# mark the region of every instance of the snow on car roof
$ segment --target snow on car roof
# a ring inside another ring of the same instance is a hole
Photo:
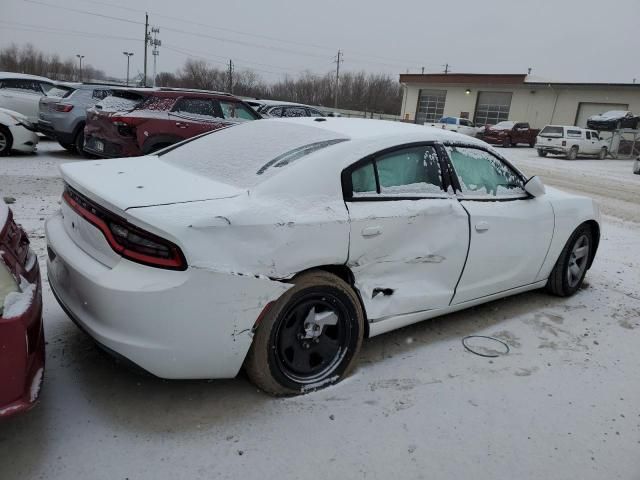
[[[35,80],[44,81],[53,83],[53,80],[45,77],[27,74],[10,72],[0,72],[0,79],[16,79]]]
[[[209,133],[184,143],[159,155],[160,160],[208,178],[243,187],[253,187],[280,171],[294,160],[320,152],[326,153],[336,145],[351,140],[359,144],[359,152],[373,152],[377,149],[407,143],[423,141],[439,141],[445,143],[476,145],[488,148],[485,143],[465,135],[436,128],[390,121],[366,119],[331,118],[320,121],[310,117],[283,119],[269,119],[250,122]],[[272,162],[286,157],[286,161]]]

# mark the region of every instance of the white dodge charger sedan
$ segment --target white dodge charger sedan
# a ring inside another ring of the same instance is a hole
[[[60,304],[79,327],[109,351],[163,378],[233,378],[243,366],[259,388],[276,395],[303,393],[340,381],[353,367],[363,339],[416,322],[517,293],[545,287],[552,294],[566,296],[576,293],[593,261],[600,235],[598,207],[592,200],[546,188],[537,177],[528,178],[485,143],[457,133],[394,122],[334,118],[262,119],[191,139],[150,156],[69,164],[60,167],[65,183],[61,210],[47,221],[49,281]]]

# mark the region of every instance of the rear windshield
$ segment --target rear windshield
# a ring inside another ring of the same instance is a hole
[[[72,94],[75,90],[75,89],[67,87],[58,86],[54,86],[50,88],[46,94],[47,96],[52,97],[66,98]]]
[[[146,97],[135,92],[123,91],[114,91],[112,94],[96,104],[96,109],[108,112],[128,111],[132,110],[142,102]]]
[[[212,179],[237,186],[251,187],[302,157],[349,139],[334,132],[311,126],[290,124],[272,120],[265,120],[257,122],[248,122],[216,131],[183,144],[160,155],[162,160]]]
[[[552,137],[559,138],[563,137],[564,134],[563,127],[559,126],[545,126],[539,135],[543,137]]]

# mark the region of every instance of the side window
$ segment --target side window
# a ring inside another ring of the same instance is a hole
[[[599,135],[597,132],[593,131],[591,133],[593,139],[600,140]]]
[[[397,197],[419,197],[443,193],[438,156],[434,147],[430,146],[417,146],[403,149],[380,155],[355,170],[351,174],[352,191],[355,198],[364,196]]]
[[[221,101],[219,102],[224,116],[224,118],[231,118],[248,120],[252,120],[256,119],[255,113],[253,113],[246,107],[242,104],[237,102]]]
[[[323,117],[324,115],[320,112],[314,109],[308,108],[308,115],[312,117]]]
[[[282,107],[276,107],[267,112],[269,115],[277,117],[281,117],[282,115]]]
[[[101,100],[105,98],[110,95],[111,95],[111,91],[103,89],[93,90],[92,98],[96,99]]]
[[[284,113],[283,116],[286,117],[303,117],[307,116],[307,113],[305,108],[301,107],[288,107],[284,109]]]
[[[582,138],[582,132],[581,130],[571,129],[567,129],[566,133],[568,138]]]
[[[526,195],[523,182],[519,175],[497,157],[485,151],[476,148],[451,146],[446,148],[460,183],[463,194],[472,197],[482,197],[486,198],[522,196]]]
[[[53,86],[53,84],[48,82],[39,82],[41,90],[42,90],[46,95]]]
[[[471,126],[469,121],[465,119],[460,119],[460,121],[459,121],[461,126]]]
[[[222,112],[218,112],[214,107],[214,102],[208,99],[192,98],[181,98],[176,104],[174,111],[191,116],[222,117]]]
[[[591,135],[590,131],[586,131],[585,133],[586,135],[586,139],[590,140],[591,139]]]
[[[21,91],[25,93],[35,93],[42,94],[43,92],[40,86],[39,82],[34,81],[25,79],[6,79],[2,81],[2,88],[12,89]]]

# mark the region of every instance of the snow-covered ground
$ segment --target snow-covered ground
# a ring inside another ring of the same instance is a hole
[[[0,479],[46,479],[350,478],[387,479],[392,478],[567,479],[640,478],[640,287],[640,176],[632,175],[630,161],[541,159],[529,148],[503,150],[525,173],[542,175],[548,184],[593,195],[600,200],[605,217],[601,246],[584,288],[571,299],[559,299],[540,292],[526,293],[396,331],[365,342],[358,368],[347,381],[323,391],[290,399],[274,399],[259,392],[244,379],[206,382],[164,381],[132,373],[100,354],[58,307],[45,281],[44,291],[47,368],[40,403],[31,413],[0,423]],[[15,196],[14,212],[29,232],[44,269],[45,249],[43,221],[57,206],[61,191],[56,166],[73,158],[54,143],[44,141],[36,155],[0,159],[0,196]],[[474,355],[464,350],[460,339],[469,334],[498,336],[511,346],[510,354],[493,360]]]

